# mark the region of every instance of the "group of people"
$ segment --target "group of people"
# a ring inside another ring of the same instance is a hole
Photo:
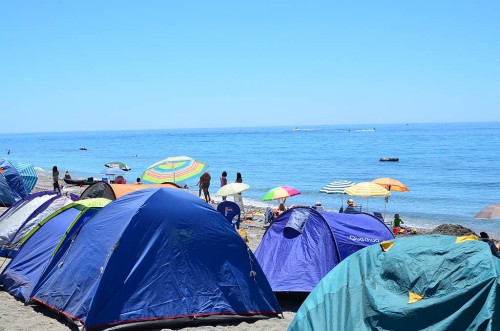
[[[209,189],[211,180],[211,176],[208,171],[206,171],[200,176],[199,181],[197,185],[199,188],[199,197],[201,197],[201,194],[202,190],[204,194],[204,198],[206,202],[210,202],[211,200]],[[220,187],[227,185],[227,172],[223,171],[220,178]],[[237,171],[235,183],[241,183],[243,182],[241,173]],[[222,200],[226,200],[226,196],[222,196]]]

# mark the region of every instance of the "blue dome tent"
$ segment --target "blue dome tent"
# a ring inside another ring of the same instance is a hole
[[[13,257],[17,252],[20,240],[26,235],[38,224],[49,215],[66,205],[72,202],[71,198],[54,191],[44,191],[31,194],[24,197],[17,202],[4,212],[0,217],[0,256],[5,257]]]
[[[126,195],[110,203],[81,227],[74,241],[67,238],[62,244],[31,294],[31,299],[60,312],[87,329],[102,329],[112,327],[130,327],[172,325],[230,320],[277,317],[281,310],[265,276],[252,253],[236,231],[220,213],[194,195],[177,189],[163,188],[141,190]]]
[[[17,298],[27,301],[31,292],[48,264],[51,260],[53,252],[57,247],[62,238],[66,237],[71,237],[85,222],[102,208],[110,202],[110,200],[100,198],[78,201],[67,205],[48,216],[31,230],[31,232],[21,239],[19,251],[6,267],[0,275],[0,283],[4,289]]]
[[[8,161],[0,157],[0,206],[10,206],[24,197],[29,193],[25,188],[23,180],[18,172],[14,166]]]
[[[309,207],[297,207],[288,210],[283,213],[270,225],[256,251],[255,255],[268,279],[274,292],[310,292],[329,271],[351,254],[367,246],[394,238],[393,234],[382,221],[370,214],[347,214],[328,212],[319,212]]]

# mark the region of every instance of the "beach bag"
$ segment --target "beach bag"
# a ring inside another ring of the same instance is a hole
[[[243,239],[247,244],[249,242],[247,233],[246,229],[244,229],[240,228],[242,229],[237,229],[237,231],[239,234]]]

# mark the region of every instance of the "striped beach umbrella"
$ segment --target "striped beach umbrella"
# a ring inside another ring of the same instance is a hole
[[[384,197],[388,196],[392,193],[380,185],[370,182],[363,182],[351,186],[345,189],[345,193],[353,196],[357,196],[365,198],[372,197]]]
[[[192,177],[199,175],[208,169],[208,165],[187,156],[178,156],[174,157],[169,157],[153,164],[147,168],[142,175],[143,182],[148,183],[161,183],[170,182],[175,183],[182,182]]]
[[[331,194],[337,194],[341,195],[342,201],[342,208],[343,206],[343,195],[347,193],[345,193],[345,189],[355,184],[355,183],[350,181],[344,180],[337,180],[326,185],[319,191],[320,193]]]
[[[333,194],[345,194],[344,190],[349,187],[355,184],[353,182],[345,180],[339,180],[330,183],[326,185],[319,191],[320,193]]]
[[[353,185],[345,190],[345,193],[352,196],[362,197],[362,198],[366,199],[370,197],[386,197],[385,203],[387,203],[387,198],[390,196],[391,192],[386,189],[381,185],[370,182],[364,182]],[[385,206],[384,208],[384,215],[385,213]],[[368,203],[368,199],[366,202]]]
[[[19,162],[15,162],[14,166],[18,172],[21,177],[26,190],[28,193],[32,191],[36,184],[38,179],[38,176],[32,164],[23,163]]]

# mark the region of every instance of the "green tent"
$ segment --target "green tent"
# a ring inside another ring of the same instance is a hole
[[[323,330],[500,330],[500,307],[496,301],[500,290],[500,259],[492,255],[488,244],[477,240],[476,236],[458,237],[436,235],[402,238],[367,247],[348,257],[324,277],[303,303],[289,327],[289,331]]]

